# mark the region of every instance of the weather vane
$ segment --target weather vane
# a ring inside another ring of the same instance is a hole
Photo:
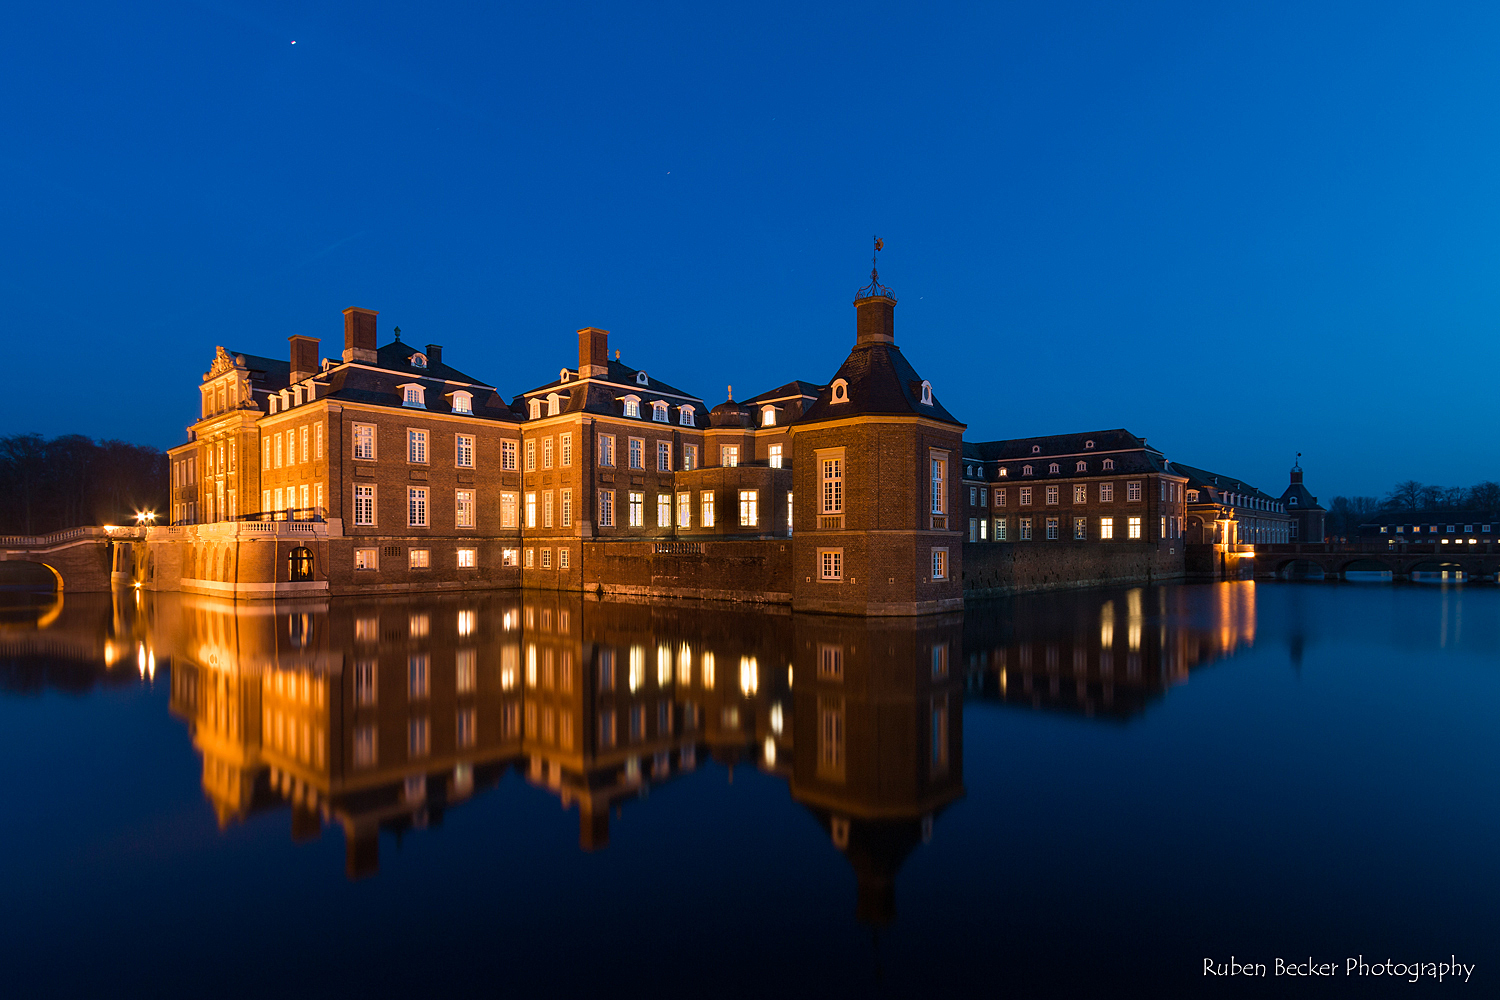
[[[871,283],[857,293],[857,299],[881,296],[894,300],[894,296],[890,289],[879,282],[877,260],[878,253],[883,249],[883,240],[877,236],[873,236]]]

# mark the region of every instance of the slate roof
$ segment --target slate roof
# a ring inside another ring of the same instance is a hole
[[[885,343],[856,344],[830,382],[844,379],[848,386],[848,401],[836,403],[832,401],[831,389],[820,387],[817,400],[798,421],[804,423],[868,415],[916,415],[963,427],[962,423],[944,408],[934,392],[932,405],[921,404],[921,379],[896,345]]]
[[[794,380],[786,384],[751,397],[743,402],[749,404],[772,400],[778,400],[798,396],[815,399],[829,387],[800,380]]]
[[[316,376],[311,380],[328,389],[319,389],[318,397],[397,408],[440,413],[452,413],[452,393],[459,390],[471,393],[472,414],[461,415],[514,423],[518,418],[493,388],[485,384],[467,380],[457,370],[445,365],[434,366],[437,372],[446,374],[446,378],[420,373],[434,370],[413,369],[404,364],[405,371],[340,364]],[[418,383],[424,387],[425,408],[404,406],[402,385]]]
[[[1318,502],[1317,497],[1313,495],[1301,483],[1292,483],[1280,498],[1282,502],[1287,504],[1289,509],[1304,510],[1326,510]],[[1289,499],[1296,497],[1296,503],[1292,504]]]
[[[1404,509],[1394,509],[1375,513],[1360,524],[1360,528],[1401,525],[1441,525],[1454,524],[1461,527],[1466,524],[1500,524],[1500,511],[1486,510]]]
[[[1174,468],[1189,478],[1187,489],[1195,489],[1206,492],[1232,492],[1248,497],[1260,499],[1272,504],[1278,503],[1279,499],[1271,496],[1238,478],[1204,470],[1174,462]]]
[[[647,374],[645,384],[637,381],[641,371],[612,359],[608,362],[608,380],[592,379],[582,382],[578,381],[576,369],[564,369],[568,374],[568,380],[557,379],[515,396],[511,403],[511,410],[520,419],[526,419],[529,399],[555,392],[562,398],[562,413],[587,412],[623,417],[623,396],[638,395],[641,400],[641,420],[646,423],[653,423],[649,402],[662,399],[669,404],[668,423],[675,426],[708,427],[708,407],[704,400]],[[692,425],[680,425],[680,407],[685,403],[694,407]]]
[[[467,383],[473,385],[487,385],[453,368],[445,363],[432,363],[429,357],[427,367],[421,368],[412,365],[410,360],[412,356],[419,353],[426,355],[426,349],[396,339],[376,350],[378,367],[433,379]]]
[[[1067,434],[983,442],[965,442],[963,455],[966,463],[982,464],[985,468],[984,480],[989,481],[1022,477],[1025,464],[1033,465],[1032,479],[1045,478],[1055,475],[1061,477],[1157,473],[1186,475],[1143,439],[1124,429],[1111,429]],[[1046,466],[1056,459],[1061,468],[1057,474],[1046,472]],[[1110,458],[1115,464],[1112,470],[1103,469],[1102,458]],[[1076,465],[1082,459],[1088,466],[1083,473],[1077,472]]]

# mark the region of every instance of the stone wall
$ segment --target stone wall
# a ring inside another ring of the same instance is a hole
[[[1184,546],[1147,542],[1035,541],[999,543],[964,543],[963,582],[965,598],[993,597],[1029,592],[1181,579],[1184,575]]]
[[[772,603],[790,603],[791,543],[789,539],[693,542],[599,541],[583,543],[582,571],[584,592],[596,593],[601,586],[606,593],[656,597],[670,597]]]

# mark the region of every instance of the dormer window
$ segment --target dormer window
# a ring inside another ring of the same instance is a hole
[[[1297,505],[1298,501],[1296,496],[1290,496],[1287,501],[1289,505],[1293,506]]]
[[[420,408],[425,408],[425,390],[423,386],[417,383],[408,383],[399,387],[402,391],[402,406]]]
[[[924,380],[921,384],[921,404],[930,406],[933,405],[932,390],[930,382]]]
[[[1102,463],[1103,469],[1106,471],[1110,471],[1114,470],[1115,466],[1114,460],[1110,459],[1105,459]]]
[[[1085,450],[1093,449],[1095,446],[1095,442],[1092,440],[1087,440],[1085,443]]]
[[[1033,474],[1033,468],[1029,463],[1023,466],[1022,472],[1023,476],[1029,476]]]
[[[547,416],[554,416],[561,412],[561,404],[559,394],[554,392],[549,394],[546,398]]]
[[[530,419],[537,419],[541,417],[542,413],[542,402],[538,399],[534,398],[529,401],[529,415]]]
[[[1008,476],[1008,471],[1006,467],[1002,466],[998,468],[997,476],[1001,478],[1004,478]]]
[[[679,408],[679,424],[683,426],[694,426],[695,422],[694,418],[695,408],[690,405],[684,405]]]
[[[632,395],[624,397],[623,402],[623,412],[625,417],[640,418],[640,399],[636,396]]]
[[[655,422],[667,423],[669,418],[668,405],[665,401],[657,401],[652,403],[652,420]]]
[[[428,368],[428,362],[427,358],[424,354],[417,352],[412,355],[409,360],[412,367],[422,369]]]
[[[1039,445],[1032,445],[1032,454],[1039,454],[1041,450]]]
[[[1060,473],[1060,465],[1057,463],[1051,463],[1049,466],[1049,474],[1056,474]]]
[[[776,423],[776,411],[774,406],[769,405],[762,407],[762,427],[774,426]]]
[[[1199,498],[1199,491],[1195,490],[1188,490],[1186,493],[1187,502],[1192,503],[1197,503]]]
[[[636,383],[640,385],[649,385],[649,380],[646,371],[639,371],[636,376]]]
[[[453,412],[467,414],[472,413],[472,395],[465,391],[456,391],[451,394]]]
[[[1084,461],[1078,461],[1076,464],[1075,471],[1081,473],[1087,471],[1087,463]]]
[[[846,381],[842,379],[836,379],[831,386],[831,398],[833,403],[840,403],[847,402],[849,398],[848,393],[848,385]]]
[[[569,381],[571,374],[568,369],[565,368],[560,371],[559,378],[559,382],[564,383]]]

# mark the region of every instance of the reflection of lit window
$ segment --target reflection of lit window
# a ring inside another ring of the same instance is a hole
[[[740,684],[742,692],[746,697],[752,696],[758,691],[758,664],[755,657],[742,657],[740,664]]]
[[[672,675],[672,655],[670,647],[663,645],[658,645],[657,662],[657,678],[658,686],[665,688],[671,683]]]
[[[629,689],[632,693],[636,691],[642,686],[644,679],[644,648],[637,645],[631,647],[629,651],[629,659],[628,682]]]
[[[779,701],[771,706],[769,718],[772,732],[779,735],[783,732],[784,723],[783,710]]]
[[[703,687],[707,690],[713,690],[715,685],[715,654],[711,651],[704,650],[702,657]]]

